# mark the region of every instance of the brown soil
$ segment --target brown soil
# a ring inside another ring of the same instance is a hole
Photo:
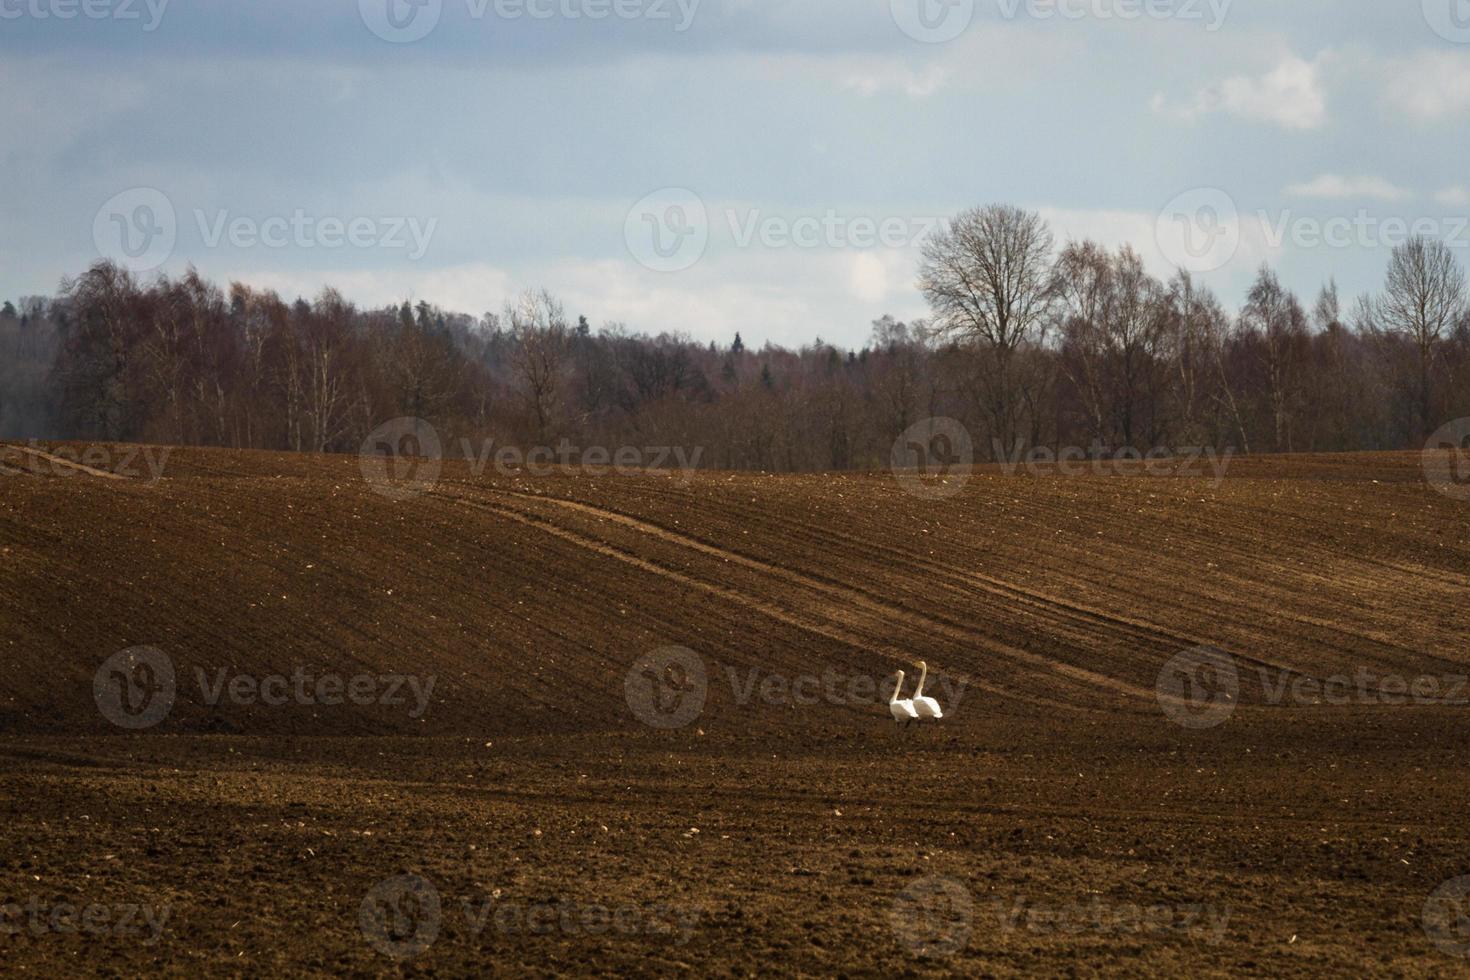
[[[1466,705],[1413,703],[1390,680],[1436,678],[1441,702],[1470,670],[1470,506],[1426,487],[1417,454],[1232,460],[1227,477],[1012,475],[984,468],[951,500],[918,500],[889,475],[483,476],[451,463],[428,492],[398,501],[375,491],[353,459],[174,449],[156,480],[130,447],[40,447],[127,478],[107,481],[28,453],[1,456],[0,510],[0,962],[11,972],[469,973],[706,972],[1265,975],[1470,973],[1470,923],[1454,917],[1470,858],[1463,822],[1470,792]],[[1176,724],[1196,706],[1159,695],[1161,667],[1202,644],[1227,652],[1239,675],[1218,724]],[[944,723],[898,732],[872,686],[924,659]],[[263,702],[255,686],[323,676],[367,679],[371,703]],[[157,676],[116,658],[133,647],[156,648],[174,673],[175,693],[158,723],[130,731],[112,719],[158,704]],[[69,929],[47,917],[64,906],[168,911],[162,927]],[[704,683],[655,652],[685,647]],[[1346,698],[1319,686],[1335,676],[1354,679]],[[209,696],[240,676],[250,696]]]

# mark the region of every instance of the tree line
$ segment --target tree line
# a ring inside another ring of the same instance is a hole
[[[223,290],[194,272],[143,281],[111,262],[100,261],[50,296],[0,306],[0,437],[150,442],[316,452],[356,452],[370,431],[396,417],[425,418],[447,438],[523,446],[701,446],[703,467],[787,472],[882,468],[900,434],[927,417],[954,417],[970,429],[982,461],[1037,447],[1229,447],[1245,452],[1311,452],[1416,448],[1446,420],[1470,415],[1470,314],[1464,270],[1445,244],[1414,238],[1393,251],[1381,293],[1357,298],[1346,310],[1334,283],[1325,284],[1310,309],[1263,266],[1236,313],[1186,272],[1156,280],[1129,246],[1111,250],[1089,240],[1058,245],[1039,215],[995,205],[959,214],[925,242],[918,281],[931,315],[911,323],[882,316],[862,349],[843,349],[819,340],[799,349],[696,342],[684,334],[642,335],[616,322],[594,328],[546,291],[527,292],[500,311],[472,317],[424,303],[361,309],[333,289],[294,302],[238,282]]]

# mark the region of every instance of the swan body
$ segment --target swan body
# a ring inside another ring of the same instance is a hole
[[[925,720],[939,720],[943,718],[943,712],[938,702],[932,697],[923,696],[923,690],[927,675],[927,666],[926,662],[921,661],[919,665],[921,673],[918,685],[914,696],[911,702],[918,718]]]
[[[906,723],[918,720],[919,716],[912,701],[907,699],[899,699],[899,695],[905,674],[900,670],[897,675],[897,683],[889,703],[891,714],[896,723]]]

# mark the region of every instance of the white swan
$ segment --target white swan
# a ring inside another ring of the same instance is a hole
[[[919,718],[912,701],[906,699],[900,700],[898,696],[905,676],[903,671],[898,671],[897,676],[897,682],[892,696],[889,703],[890,707],[890,712],[896,723],[900,724],[906,722],[910,723]]]
[[[922,660],[919,664],[921,673],[918,685],[912,701],[913,708],[920,719],[939,720],[943,718],[943,713],[938,702],[934,698],[923,696],[923,690],[927,675],[927,663]]]

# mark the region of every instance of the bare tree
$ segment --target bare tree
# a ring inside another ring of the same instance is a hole
[[[674,333],[652,337],[613,326],[596,334],[544,292],[527,295],[501,317],[471,318],[424,303],[359,311],[335,292],[292,303],[237,283],[225,294],[195,274],[140,283],[115,266],[100,262],[53,300],[34,297],[0,307],[0,428],[9,433],[334,451],[349,447],[390,414],[412,413],[448,434],[574,440],[591,445],[680,445],[705,447],[704,465],[786,471],[881,466],[896,435],[924,417],[951,416],[997,447],[1078,444],[1094,438],[1140,447],[1183,437],[1191,444],[1279,450],[1373,450],[1422,446],[1426,419],[1470,414],[1470,315],[1461,272],[1437,247],[1420,243],[1396,256],[1388,294],[1352,305],[1327,286],[1310,314],[1268,269],[1262,270],[1237,325],[1208,291],[1181,273],[1164,289],[1130,251],[1069,243],[1052,271],[1046,269],[1048,236],[1037,218],[1015,210],[991,209],[962,216],[930,244],[925,274],[938,325],[881,319],[864,347],[850,350],[820,342],[800,348],[723,346]]]
[[[387,372],[398,412],[409,417],[427,419],[443,412],[460,388],[462,373],[452,341],[439,323],[444,318],[436,311],[421,302],[417,321],[406,301],[400,309],[395,327],[384,325],[386,358],[389,368]]]
[[[887,315],[874,322],[870,343],[873,350],[873,370],[870,384],[874,393],[874,410],[880,442],[891,442],[918,420],[916,410],[920,400],[921,358],[925,351],[922,337],[906,324]]]
[[[1070,244],[1058,259],[1053,284],[1062,307],[1062,367],[1079,390],[1094,438],[1115,438],[1130,446],[1140,439],[1152,442],[1161,433],[1164,408],[1160,392],[1165,380],[1160,370],[1169,316],[1163,286],[1145,271],[1141,257],[1126,245],[1112,255],[1095,243]]]
[[[524,384],[540,442],[546,444],[556,420],[562,380],[563,361],[568,349],[568,329],[563,307],[547,290],[524,293],[516,304],[507,307],[505,318],[510,325],[514,363]]]
[[[1445,243],[1415,236],[1394,250],[1389,268],[1385,292],[1375,305],[1378,323],[1383,328],[1407,336],[1418,354],[1417,405],[1420,438],[1433,429],[1431,372],[1436,351],[1448,332],[1467,311],[1467,285],[1464,271]]]
[[[1340,328],[1342,324],[1342,316],[1340,296],[1336,279],[1332,278],[1321,290],[1313,312],[1314,325],[1318,331],[1327,332]]]
[[[1106,355],[1103,326],[1113,270],[1106,250],[1096,242],[1085,241],[1080,243],[1069,243],[1058,258],[1054,271],[1054,283],[1062,343],[1062,369],[1072,383],[1083,406],[1091,437],[1103,439],[1105,422],[1104,377]]]
[[[1163,346],[1166,319],[1163,286],[1145,271],[1141,257],[1126,244],[1117,253],[1113,261],[1112,286],[1105,325],[1107,341],[1112,355],[1111,394],[1113,420],[1124,445],[1132,445],[1141,438],[1152,444],[1161,434],[1157,392],[1163,380],[1158,376],[1159,355]],[[1139,431],[1147,424],[1147,433]]]
[[[1165,297],[1168,338],[1168,359],[1175,381],[1173,393],[1177,413],[1186,440],[1199,440],[1205,437],[1200,414],[1211,391],[1209,364],[1219,367],[1219,351],[1227,323],[1225,314],[1214,294],[1206,288],[1197,285],[1189,271],[1180,269],[1169,283]],[[1227,399],[1238,426],[1238,412],[1233,412],[1233,402],[1226,384],[1221,383],[1218,398]]]
[[[137,335],[151,315],[146,308],[152,298],[143,294],[131,273],[107,260],[95,264],[79,278],[62,280],[61,291],[74,307],[76,326],[70,345],[76,354],[61,366],[60,377],[72,422],[80,426],[78,431],[93,432],[116,440],[132,429],[139,411],[136,387],[129,375],[135,370]]]
[[[1292,451],[1293,401],[1297,394],[1297,374],[1307,333],[1305,312],[1296,296],[1283,287],[1275,273],[1267,266],[1263,266],[1249,294],[1248,301],[1240,316],[1240,331],[1258,347],[1258,359],[1265,375],[1276,451]]]
[[[305,344],[305,412],[312,434],[312,449],[317,452],[325,452],[345,433],[350,381],[348,374],[348,333],[354,310],[336,290],[328,288],[321,293],[310,315],[310,326]]]
[[[963,212],[924,243],[919,285],[933,313],[933,326],[946,338],[976,346],[980,359],[983,405],[1004,453],[1013,451],[1019,439],[1021,400],[1015,376],[1017,353],[1028,343],[1038,343],[1046,326],[1052,295],[1050,270],[1053,236],[1039,215],[1010,206],[995,205]]]

